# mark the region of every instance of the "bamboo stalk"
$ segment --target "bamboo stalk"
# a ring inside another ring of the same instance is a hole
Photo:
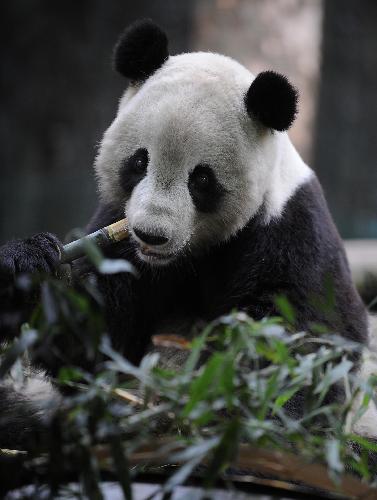
[[[61,255],[61,263],[68,263],[85,255],[85,250],[89,241],[102,248],[127,238],[129,235],[127,219],[122,219],[110,225],[109,225],[81,238],[63,246],[63,249]]]

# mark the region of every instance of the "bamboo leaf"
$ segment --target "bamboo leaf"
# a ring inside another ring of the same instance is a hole
[[[343,472],[344,467],[341,459],[340,452],[340,444],[338,440],[334,439],[326,440],[326,459],[329,466],[332,470],[338,473]]]
[[[224,357],[221,353],[216,353],[212,355],[201,374],[200,373],[195,381],[191,384],[190,391],[190,397],[189,401],[186,406],[183,410],[182,415],[184,417],[189,415],[191,411],[200,400],[205,399],[205,394],[210,390],[211,386],[219,373],[223,363]]]
[[[105,274],[114,274],[121,273],[125,272],[133,274],[137,274],[135,269],[133,265],[129,262],[123,259],[109,259],[103,258],[98,265],[98,269],[100,273]]]
[[[111,440],[111,447],[112,451],[113,463],[115,469],[125,498],[127,500],[132,500],[133,497],[132,493],[131,478],[129,471],[129,467],[127,459],[121,442],[118,436],[113,436]]]
[[[285,320],[292,325],[294,324],[295,320],[295,314],[294,310],[292,306],[288,300],[284,295],[279,295],[275,297],[275,303],[279,311]]]

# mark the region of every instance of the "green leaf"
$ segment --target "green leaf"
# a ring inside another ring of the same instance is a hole
[[[178,470],[168,479],[163,488],[163,491],[167,492],[172,491],[175,487],[183,484],[191,474],[193,471],[218,444],[220,440],[218,437],[209,439],[188,447],[184,450],[176,453],[170,456],[169,460],[174,463],[177,462],[186,462],[178,468]]]
[[[367,450],[372,452],[377,453],[377,443],[372,440],[368,439],[368,438],[353,434],[352,433],[349,437],[351,441],[356,443],[360,445],[363,448]]]
[[[81,369],[76,368],[71,366],[65,366],[67,367],[62,367],[59,371],[58,377],[58,381],[62,384],[66,384],[70,382],[82,380],[84,375]]]
[[[107,363],[107,367],[111,369],[117,370],[125,374],[133,375],[137,378],[143,378],[143,374],[140,369],[135,366],[131,363],[125,358],[111,347],[110,340],[105,337],[102,340],[100,347],[100,351],[111,359],[112,359],[114,363]]]
[[[129,262],[123,259],[108,259],[104,258],[98,265],[98,271],[103,274],[114,274],[126,272],[131,273],[135,275],[137,274],[136,270],[133,265]]]
[[[197,403],[202,400],[211,388],[214,382],[217,378],[222,366],[224,358],[224,355],[220,353],[214,353],[205,366],[201,374],[198,375],[197,379],[193,381],[190,388],[189,401],[183,410],[182,415],[184,417],[188,416]]]
[[[178,470],[172,475],[170,477],[166,482],[163,488],[164,491],[172,491],[176,487],[183,484],[188,478],[196,467],[202,462],[202,456],[193,459],[178,468]]]
[[[209,464],[205,476],[204,483],[207,488],[212,486],[220,472],[235,459],[238,450],[241,433],[241,425],[237,418],[227,424],[225,431],[218,445],[214,450],[212,455],[212,459]]]
[[[273,340],[272,343],[275,350],[274,361],[275,363],[280,364],[287,362],[290,357],[288,347],[280,340]]]
[[[81,478],[86,496],[93,500],[103,500],[103,496],[100,487],[100,476],[98,468],[98,464],[94,454],[91,453],[91,450],[85,447],[81,446],[80,451]]]
[[[314,391],[314,394],[318,394],[321,393],[321,395],[327,393],[328,389],[342,378],[346,377],[349,372],[353,367],[353,363],[347,359],[344,359],[342,362],[336,365],[328,371],[324,377],[317,386]]]
[[[212,327],[208,326],[201,335],[193,340],[191,346],[191,352],[187,360],[183,370],[183,374],[188,374],[192,372],[196,367],[198,363],[201,354],[206,344],[207,338],[210,332]]]
[[[284,406],[296,393],[299,389],[296,387],[282,393],[282,394],[278,396],[274,403],[274,410],[275,412],[277,408],[280,408]]]
[[[113,462],[114,467],[117,473],[118,479],[122,488],[123,493],[126,500],[132,500],[133,497],[132,492],[131,479],[128,462],[119,436],[113,436],[111,440],[111,446]]]
[[[277,392],[278,388],[278,378],[279,374],[278,371],[275,371],[268,380],[264,393],[261,398],[261,403],[260,408],[258,412],[258,419],[263,420],[266,416],[272,399]]]
[[[168,458],[173,462],[182,462],[186,461],[191,460],[198,457],[204,457],[220,443],[220,438],[216,436],[210,439],[201,440],[200,442],[193,445],[188,446],[182,451],[176,452]]]
[[[334,471],[338,473],[343,472],[344,468],[343,462],[342,462],[340,454],[340,444],[339,440],[333,439],[328,439],[325,444],[326,460],[330,468]]]
[[[222,393],[225,398],[227,402],[228,407],[231,407],[235,389],[234,382],[235,375],[234,364],[234,360],[231,356],[226,356],[223,362],[219,380],[219,389],[220,393]]]
[[[59,306],[51,288],[50,284],[46,281],[41,284],[41,301],[43,309],[44,316],[46,321],[49,326],[58,322],[59,316]]]
[[[275,297],[275,304],[277,307],[279,311],[286,321],[292,325],[295,323],[295,314],[294,310],[292,306],[286,297],[287,296],[281,295],[279,295]]]

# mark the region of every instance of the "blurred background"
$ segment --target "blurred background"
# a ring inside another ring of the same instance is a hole
[[[377,2],[373,0],[187,0],[128,0],[54,0],[9,0],[0,3],[1,46],[0,193],[0,244],[13,237],[22,237],[47,230],[63,238],[69,230],[86,224],[96,204],[96,189],[91,167],[98,142],[115,115],[118,102],[126,82],[111,70],[111,52],[118,35],[125,25],[140,17],[151,17],[169,33],[171,53],[193,50],[215,51],[234,57],[255,73],[270,68],[285,73],[301,91],[300,114],[290,133],[294,143],[304,158],[316,171],[324,187],[331,211],[344,238],[377,238]]]

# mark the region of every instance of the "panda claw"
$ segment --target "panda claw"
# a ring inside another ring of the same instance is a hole
[[[55,273],[59,265],[62,246],[58,238],[50,233],[40,233],[28,239],[11,241],[0,248],[0,281],[8,283],[12,280],[19,274],[33,274],[38,272]]]

